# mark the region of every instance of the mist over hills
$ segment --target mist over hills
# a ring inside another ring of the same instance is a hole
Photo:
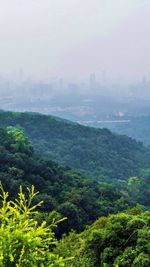
[[[77,122],[83,125],[92,126],[99,128],[107,128],[115,132],[128,135],[145,144],[150,144],[150,132],[149,128],[150,106],[150,81],[144,77],[140,82],[133,84],[117,84],[109,83],[103,80],[99,81],[94,73],[90,75],[89,79],[82,82],[72,81],[73,82],[68,82],[56,76],[52,79],[41,81],[26,79],[20,74],[21,77],[17,80],[11,80],[1,77],[0,78],[0,108],[6,110],[10,110],[22,112],[28,111],[35,112],[39,112],[45,114],[49,114]]]
[[[148,114],[147,116],[131,117],[126,117],[123,119],[121,119],[117,117],[112,118],[111,120],[101,120],[98,124],[98,122],[93,121],[89,123],[85,122],[82,122],[86,125],[89,125],[100,128],[107,128],[114,132],[121,134],[124,134],[133,138],[137,140],[138,141],[142,142],[146,145],[150,145],[150,117]]]

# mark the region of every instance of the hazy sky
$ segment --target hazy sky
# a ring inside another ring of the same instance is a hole
[[[58,76],[62,76],[69,79],[74,78],[84,79],[92,72],[100,73],[104,70],[107,70],[108,76],[116,79],[129,80],[141,79],[143,75],[150,77],[150,0],[0,0],[0,74],[14,72],[21,67],[25,73],[34,75],[38,77]]]

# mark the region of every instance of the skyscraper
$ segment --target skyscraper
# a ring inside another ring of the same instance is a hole
[[[91,73],[90,76],[90,89],[94,89],[96,86],[96,77],[95,73]]]

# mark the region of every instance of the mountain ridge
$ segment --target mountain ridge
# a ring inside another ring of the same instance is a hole
[[[67,165],[77,170],[90,177],[95,177],[101,180],[108,178],[109,179],[115,178],[124,179],[130,176],[134,176],[138,174],[140,170],[148,167],[150,162],[150,154],[149,149],[145,147],[139,142],[137,142],[133,139],[126,136],[112,133],[107,129],[98,129],[81,125],[52,116],[35,113],[28,113],[8,112],[0,111],[0,127],[15,126],[23,128],[29,139],[35,151],[44,157],[55,161],[60,164]]]

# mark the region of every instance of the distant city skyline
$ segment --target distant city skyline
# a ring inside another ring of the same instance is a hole
[[[97,77],[101,74],[108,79],[116,81],[130,82],[135,81],[140,81],[144,75],[150,78],[150,55],[149,51],[150,43],[150,1],[146,0],[62,0],[1,0],[0,19],[0,73],[11,76],[15,75],[16,71],[22,69],[27,76],[35,77],[37,79],[44,79],[57,76],[64,79],[71,80],[84,80],[92,73],[96,73]]]
[[[75,83],[79,84],[86,83],[90,85],[91,84],[95,84],[96,86],[96,83],[111,85],[116,84],[125,85],[130,84],[145,83],[150,82],[150,75],[141,74],[136,80],[125,80],[113,79],[106,69],[101,71],[102,72],[95,72],[87,73],[87,75],[79,78],[67,77],[65,77],[57,75],[53,76],[49,74],[44,77],[40,76],[36,77],[36,75],[33,75],[25,72],[23,68],[20,68],[15,71],[8,73],[0,73],[0,80],[22,82],[28,81],[29,82],[38,82],[36,83],[42,82],[44,83],[49,82],[53,82],[57,81],[62,88],[64,83]]]

